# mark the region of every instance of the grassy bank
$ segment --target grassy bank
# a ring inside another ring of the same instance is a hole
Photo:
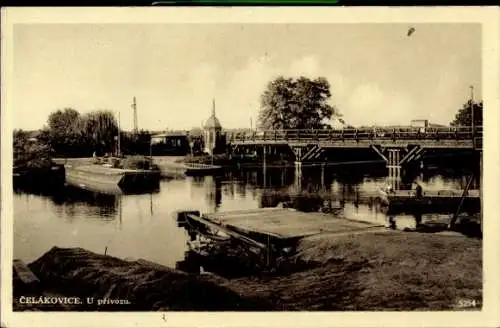
[[[399,232],[389,231],[337,236],[311,237],[304,239],[299,246],[299,252],[290,259],[290,264],[299,263],[303,270],[286,275],[262,275],[232,279],[191,275],[163,267],[137,262],[128,262],[78,249],[53,249],[29,266],[43,283],[45,291],[59,294],[89,296],[100,298],[127,299],[134,305],[107,306],[109,310],[254,310],[453,310],[460,300],[476,300],[480,305],[482,297],[482,240],[453,235]],[[104,310],[93,306],[88,310]]]
[[[262,158],[255,157],[253,158],[235,158],[225,154],[210,156],[212,155],[192,156],[188,155],[183,158],[176,160],[177,162],[186,163],[202,164],[223,166],[228,167],[235,167],[239,164],[240,165],[262,165]],[[290,162],[285,160],[268,158],[267,157],[266,162],[267,165],[283,165],[290,164]]]
[[[308,239],[303,241],[296,259],[316,267],[308,270],[281,277],[265,277],[241,278],[221,283],[239,294],[254,298],[269,300],[273,308],[279,310],[358,310],[362,311],[379,310],[453,310],[461,299],[482,301],[482,253],[481,240],[457,236],[433,234],[393,232],[392,231],[379,233]]]
[[[40,279],[40,284],[29,289],[14,285],[14,310],[25,310],[29,309],[44,310],[112,311],[131,311],[174,310],[181,311],[209,310],[216,311],[245,309],[246,310],[261,310],[266,309],[260,304],[244,298],[227,288],[193,275],[144,261],[137,261],[131,262],[77,248],[67,249],[54,247],[38,259],[29,265],[30,270]],[[63,306],[50,304],[39,304],[33,307],[22,303],[21,296],[32,296],[37,297],[41,295],[47,296],[62,295],[80,298],[81,304]],[[113,300],[115,304],[108,302],[99,305],[98,300]],[[87,298],[94,298],[94,303],[87,302]]]

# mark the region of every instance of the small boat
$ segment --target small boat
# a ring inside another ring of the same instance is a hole
[[[175,177],[194,176],[215,175],[221,173],[223,170],[222,166],[212,165],[208,164],[192,163],[181,163],[172,162],[168,163],[159,163],[155,164],[159,167],[162,176],[167,177]]]
[[[129,193],[153,190],[159,186],[160,172],[155,170],[147,170],[125,169],[109,167],[109,165],[86,165],[78,166],[66,165],[66,184],[72,186],[83,189],[100,192],[121,191]]]
[[[407,211],[416,210],[424,212],[432,212],[434,211],[441,212],[445,211],[454,212],[460,203],[464,194],[464,190],[433,190],[423,191],[420,197],[417,196],[415,190],[394,190],[380,189],[379,192],[381,203],[387,206],[394,211]],[[463,208],[474,212],[480,209],[480,191],[473,189],[466,192],[463,202]]]
[[[54,163],[48,167],[38,168],[31,168],[20,166],[13,168],[13,183],[15,187],[25,187],[38,189],[49,188],[57,188],[64,187],[65,177],[65,167]]]

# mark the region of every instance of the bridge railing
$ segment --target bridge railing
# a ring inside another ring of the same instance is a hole
[[[390,128],[339,129],[301,129],[279,130],[260,130],[251,132],[227,133],[227,139],[229,142],[260,141],[341,141],[352,140],[357,141],[364,140],[470,140],[482,137],[482,126],[476,126],[474,135],[471,127],[458,126],[460,127],[438,127],[420,128],[416,127]]]

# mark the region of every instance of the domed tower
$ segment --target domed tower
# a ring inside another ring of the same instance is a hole
[[[210,117],[207,120],[204,125],[204,152],[211,154],[218,153],[216,152],[220,151],[223,145],[221,144],[222,140],[222,127],[220,123],[215,114],[215,100],[213,100],[212,113]]]

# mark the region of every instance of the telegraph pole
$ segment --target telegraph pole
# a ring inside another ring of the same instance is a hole
[[[117,143],[117,157],[121,157],[121,134],[120,130],[121,126],[120,117],[120,110],[118,113],[118,126]]]
[[[472,131],[473,145],[475,148],[475,127],[474,103],[474,96],[473,87],[471,84],[470,88],[470,92],[471,110],[471,125]]]
[[[133,125],[134,123],[133,130],[136,135],[138,132],[138,128],[137,111],[136,98],[134,95],[133,100],[133,102],[132,106],[133,110]]]

